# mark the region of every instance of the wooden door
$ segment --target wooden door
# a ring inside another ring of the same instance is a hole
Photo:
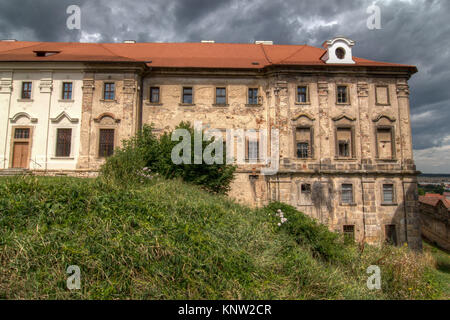
[[[12,167],[15,168],[27,168],[28,166],[28,158],[29,142],[14,142],[13,157],[13,163]]]

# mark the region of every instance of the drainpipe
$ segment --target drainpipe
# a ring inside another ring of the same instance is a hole
[[[361,117],[361,105],[360,101],[361,97],[359,95],[359,91],[358,87],[359,85],[357,82],[358,106],[358,114],[359,130],[360,142],[359,140],[360,148],[360,170],[362,171],[363,167],[363,161],[362,163],[363,155],[363,139]],[[366,213],[365,206],[365,194],[363,177],[363,173],[361,172],[360,177],[361,182],[362,200],[362,205],[363,213],[362,211],[363,233],[363,240],[365,243],[366,239],[366,221],[365,217]],[[367,98],[368,100],[368,95]]]
[[[49,99],[48,106],[47,126],[46,148],[45,153],[45,172],[47,172],[48,166],[48,146],[49,134],[50,122],[51,106],[53,87],[53,73],[52,75],[52,84],[51,86]]]
[[[11,74],[11,81],[10,86],[11,86],[9,94],[9,98],[8,109],[6,130],[5,134],[5,138],[4,155],[3,168],[6,169],[5,163],[6,161],[7,142],[8,140],[10,141],[12,140],[8,138],[9,124],[10,114],[11,104],[13,88],[14,71],[12,71]],[[9,158],[8,161],[10,160]]]

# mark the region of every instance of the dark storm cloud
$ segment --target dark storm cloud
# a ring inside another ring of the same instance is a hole
[[[0,0],[0,37],[24,40],[59,41],[87,41],[110,42],[135,39],[141,42],[150,41],[198,41],[204,39],[222,42],[250,42],[256,40],[272,40],[280,44],[292,44],[305,43],[319,47],[323,41],[338,35],[345,35],[356,41],[354,55],[371,59],[417,65],[420,71],[411,80],[411,107],[414,148],[417,152],[416,161],[421,170],[450,171],[450,161],[442,163],[442,157],[450,157],[450,89],[450,70],[448,63],[450,56],[450,25],[447,20],[450,13],[450,1],[443,0],[391,1],[376,1],[381,9],[382,30],[369,30],[365,25],[369,15],[366,11],[372,0],[307,1],[289,0],[243,0],[226,1],[204,0],[162,0],[142,1],[100,0],[96,1],[74,0]],[[78,4],[82,10],[82,32],[69,30],[65,27],[67,18],[66,7],[72,4]],[[429,162],[435,162],[434,168]],[[435,157],[430,159],[430,153]]]

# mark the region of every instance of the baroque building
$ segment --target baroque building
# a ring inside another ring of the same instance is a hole
[[[354,57],[352,53],[353,41],[340,37],[325,42],[323,49],[304,45],[275,45],[267,41],[252,44],[194,43],[137,43],[131,42],[111,44],[0,42],[0,84],[1,122],[0,141],[4,143],[0,156],[2,169],[25,168],[40,174],[66,174],[86,176],[95,175],[103,162],[123,140],[133,135],[145,124],[152,124],[156,133],[171,130],[182,121],[201,122],[204,128],[214,128],[224,133],[223,137],[244,144],[246,163],[238,166],[230,195],[239,201],[258,206],[276,200],[288,203],[335,230],[369,243],[380,243],[386,240],[398,244],[407,243],[414,248],[421,248],[420,230],[417,207],[417,172],[413,160],[410,119],[408,79],[418,70],[413,66],[380,62]],[[259,153],[261,143],[256,136],[235,137],[224,134],[227,129],[260,131],[278,129],[279,167],[276,174],[266,176],[261,170],[269,166],[268,159]],[[72,102],[63,101],[69,90]],[[27,135],[21,129],[30,128]],[[28,88],[29,78],[33,87]],[[29,142],[26,148],[21,142]]]

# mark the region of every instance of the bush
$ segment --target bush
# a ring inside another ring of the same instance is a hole
[[[319,257],[327,261],[338,261],[343,259],[346,255],[346,246],[338,233],[329,231],[327,227],[319,223],[313,219],[295,209],[294,207],[280,202],[271,202],[264,210],[269,213],[274,214],[277,210],[281,210],[287,220],[286,223],[280,223],[280,230],[286,231],[289,235],[293,236],[297,243],[304,245],[310,248],[314,256]]]
[[[220,193],[224,194],[229,191],[235,169],[234,166],[226,164],[226,156],[224,151],[223,158],[223,164],[194,164],[194,130],[189,122],[182,122],[175,129],[187,129],[191,136],[191,164],[174,164],[171,157],[173,148],[179,143],[171,140],[172,132],[163,134],[159,139],[154,136],[152,132],[152,127],[147,125],[135,136],[123,142],[123,147],[116,150],[114,155],[108,158],[101,170],[103,176],[120,183],[126,183],[146,180],[148,176],[152,177],[156,174],[168,179],[179,178],[187,182],[199,185],[204,189],[213,193]],[[203,141],[202,147],[202,151],[215,140]]]

